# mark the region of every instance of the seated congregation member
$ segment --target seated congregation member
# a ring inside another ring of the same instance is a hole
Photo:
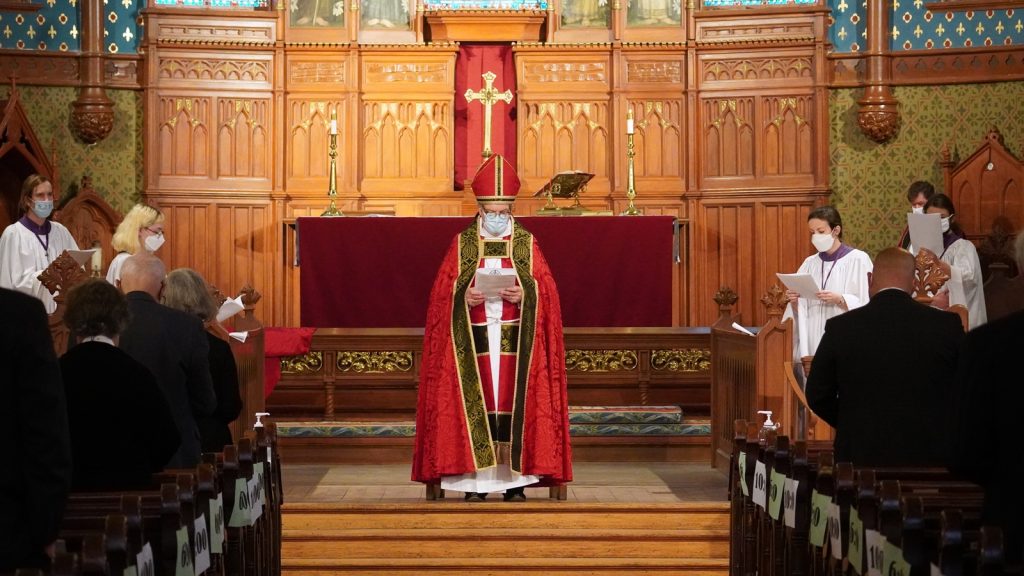
[[[71,481],[71,458],[66,406],[60,370],[43,304],[38,299],[0,287],[0,383],[0,436],[3,440],[3,462],[0,466],[0,573],[11,573],[17,568],[49,568]]]
[[[109,265],[106,277],[108,282],[116,286],[120,276],[120,270],[125,260],[130,256],[137,253],[141,250],[151,254],[155,253],[163,244],[165,240],[163,228],[164,215],[156,208],[146,204],[136,204],[125,216],[117,228],[111,240],[112,247],[118,252]]]
[[[148,486],[151,474],[162,470],[180,446],[180,436],[168,403],[151,371],[116,346],[119,335],[128,321],[128,302],[119,290],[101,279],[92,279],[69,290],[64,320],[76,343],[60,359],[67,402],[68,417],[72,440],[73,486],[76,490],[108,490],[142,488]]]
[[[1024,404],[1024,389],[1021,385],[1021,354],[1024,349],[1024,309],[970,331],[963,343],[957,375],[957,391],[950,416],[954,430],[951,470],[981,485],[984,489],[983,522],[1001,526],[1004,537],[1004,551],[1008,566],[1019,565],[1024,561],[1024,497],[1020,487],[1020,479],[1024,474],[1024,452],[1019,447],[1020,411]],[[1018,234],[1015,243],[1015,256],[1019,269],[1024,270],[1024,234]]]
[[[914,257],[907,251],[894,247],[883,250],[876,258],[870,277],[870,301],[862,307],[828,320],[806,384],[806,395],[810,408],[836,430],[834,449],[836,461],[848,461],[857,466],[937,466],[946,464],[945,435],[949,425],[946,416],[963,330],[959,316],[916,302],[912,297],[915,267]]]
[[[794,317],[794,348],[795,366],[799,366],[801,357],[814,355],[828,319],[863,305],[868,301],[868,274],[872,269],[872,262],[867,254],[842,242],[843,226],[840,214],[833,206],[824,206],[813,209],[809,214],[807,221],[812,243],[817,253],[807,258],[798,269],[798,273],[809,274],[820,289],[814,298],[802,298],[796,291],[786,290],[791,305],[786,309],[785,318]]]
[[[38,279],[38,275],[66,250],[78,250],[77,244],[66,227],[49,219],[54,207],[54,195],[51,182],[43,175],[33,174],[24,181],[19,202],[19,210],[24,214],[20,219],[7,227],[0,238],[0,287],[16,290],[35,297],[42,301],[48,314],[52,314],[56,308],[54,298]]]
[[[968,308],[969,329],[973,329],[987,322],[987,316],[983,285],[983,276],[979,256],[973,243],[965,237],[964,232],[956,221],[956,211],[951,199],[943,194],[935,194],[925,205],[925,214],[939,214],[941,218],[943,253],[939,254],[940,264],[951,277],[933,301],[933,305],[940,308],[946,308],[950,305],[962,304]]]
[[[217,320],[217,308],[206,282],[196,271],[188,268],[180,268],[168,273],[162,295],[163,304],[199,318],[204,324],[209,345],[209,364],[217,405],[213,414],[197,419],[203,452],[218,452],[223,450],[224,446],[233,443],[229,424],[238,418],[242,408],[242,400],[239,389],[237,366],[229,343],[227,333]]]
[[[930,198],[935,194],[934,188],[931,183],[924,181],[915,181],[909,187],[906,194],[912,213],[923,214],[925,205]],[[901,234],[897,245],[902,248],[911,250],[910,240],[909,227],[905,226]]]
[[[180,448],[166,465],[171,468],[193,467],[200,462],[201,448],[197,420],[212,414],[216,407],[216,396],[213,389],[209,367],[209,345],[201,321],[196,317],[160,304],[159,299],[164,286],[165,268],[162,262],[153,255],[139,253],[128,258],[121,269],[121,289],[125,293],[131,317],[119,340],[119,347],[144,365],[153,373],[171,407],[181,438]]]

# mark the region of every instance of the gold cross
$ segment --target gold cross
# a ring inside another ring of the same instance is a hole
[[[475,92],[468,88],[465,94],[465,99],[470,103],[474,100],[479,100],[484,107],[484,147],[482,155],[485,160],[494,154],[490,146],[491,137],[492,107],[498,100],[503,101],[507,104],[511,102],[513,96],[510,90],[506,89],[504,92],[500,93],[493,87],[493,81],[498,77],[492,72],[489,71],[481,75],[486,83],[482,90]]]

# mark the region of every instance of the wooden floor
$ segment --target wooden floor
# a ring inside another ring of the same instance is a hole
[[[574,480],[568,487],[568,501],[578,503],[669,503],[722,502],[726,500],[727,479],[724,473],[711,469],[707,464],[685,463],[618,463],[583,462],[574,464]],[[425,493],[423,485],[409,480],[410,468],[409,464],[347,465],[289,465],[285,463],[282,471],[286,502],[290,504],[307,503],[332,503],[355,504],[423,502]],[[526,494],[531,501],[547,499],[548,489],[528,489]],[[453,493],[448,498],[461,500],[462,493]],[[500,500],[500,495],[493,495],[494,500]]]

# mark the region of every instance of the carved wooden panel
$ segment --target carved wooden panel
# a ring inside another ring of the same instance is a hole
[[[811,174],[814,168],[815,144],[813,127],[814,99],[807,95],[791,97],[769,96],[760,99],[763,136],[763,167],[765,176],[796,174]]]
[[[634,140],[635,155],[634,162],[635,177],[640,180],[649,179],[668,178],[677,190],[681,185],[681,178],[683,174],[683,154],[685,130],[685,113],[684,104],[681,99],[665,100],[651,100],[643,99],[626,104],[633,112],[635,129]]]
[[[404,180],[409,184],[419,184],[419,191],[450,189],[454,167],[454,159],[451,134],[453,125],[451,103],[447,101],[419,102],[378,102],[363,102],[362,114],[364,126],[361,132],[364,155],[362,189],[367,192],[395,192],[396,180]],[[381,180],[393,180],[389,184]]]
[[[365,55],[360,64],[362,79],[359,109],[358,148],[361,152],[359,189],[370,197],[410,197],[421,193],[429,196],[446,193],[451,194],[454,170],[453,115],[455,48],[446,44],[432,49],[407,48],[375,51]]]
[[[725,98],[706,98],[701,103],[701,123],[704,150],[703,161],[706,177],[733,177],[752,178],[754,174],[754,146],[756,134],[753,97],[727,97]]]
[[[219,53],[186,53],[175,50],[160,55],[155,64],[157,78],[162,87],[194,87],[213,89],[212,83],[224,83],[225,89],[229,84],[232,89],[267,89],[272,87],[273,77],[273,60],[271,55],[254,53],[229,54]]]
[[[579,102],[521,102],[519,108],[519,174],[526,190],[536,191],[556,173],[569,170],[580,170],[596,174],[587,187],[590,192],[606,192],[609,188],[610,158],[611,139],[608,128],[610,121],[608,103],[599,101]]]
[[[274,289],[275,249],[278,237],[273,223],[273,210],[268,202],[256,200],[248,201],[222,196],[213,191],[193,191],[196,197],[168,197],[161,199],[160,206],[166,218],[164,226],[166,241],[159,254],[169,270],[179,267],[195,268],[210,283],[233,296],[247,283],[259,288],[264,297],[257,305],[257,318],[269,318],[274,305]]]
[[[805,53],[772,57],[751,57],[707,58],[701,60],[701,79],[704,86],[716,82],[730,82],[753,81],[762,86],[766,80],[783,80],[787,85],[800,84],[810,85],[813,81],[814,64],[812,55]]]
[[[707,45],[716,45],[753,44],[762,46],[787,43],[811,43],[822,34],[821,21],[801,15],[784,16],[780,15],[719,15],[713,11],[695,12],[697,17],[695,35],[698,44]]]
[[[320,193],[329,189],[329,150],[331,113],[335,112],[339,133],[337,140],[338,158],[336,165],[338,191],[347,191],[353,189],[351,169],[354,165],[349,156],[351,132],[355,124],[351,119],[347,102],[331,99],[315,99],[297,98],[287,100],[286,174],[289,188],[298,193],[309,191]]]
[[[222,98],[217,101],[218,111],[218,129],[216,143],[218,166],[218,177],[250,178],[265,179],[272,171],[271,147],[269,140],[271,114],[271,103],[269,99],[243,98]]]
[[[773,200],[750,193],[741,198],[722,200],[702,200],[695,215],[694,230],[694,245],[689,254],[695,294],[699,307],[691,321],[698,325],[710,325],[718,315],[717,305],[708,297],[723,286],[730,286],[740,297],[735,310],[742,314],[744,325],[762,325],[767,319],[759,300],[770,286],[777,283],[775,272],[796,272],[800,264],[813,250],[808,241],[806,216],[815,204],[814,198],[783,196]]]
[[[155,113],[158,124],[157,150],[155,154],[159,176],[211,176],[210,155],[210,133],[214,130],[212,97],[175,97],[167,96],[159,98],[159,108]]]

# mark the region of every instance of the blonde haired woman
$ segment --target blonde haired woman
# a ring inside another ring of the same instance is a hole
[[[150,253],[156,252],[164,242],[163,226],[164,216],[157,208],[146,204],[136,204],[125,216],[117,228],[111,242],[113,247],[118,253],[111,262],[105,279],[110,283],[116,285],[120,278],[121,267],[127,258],[143,249]]]

